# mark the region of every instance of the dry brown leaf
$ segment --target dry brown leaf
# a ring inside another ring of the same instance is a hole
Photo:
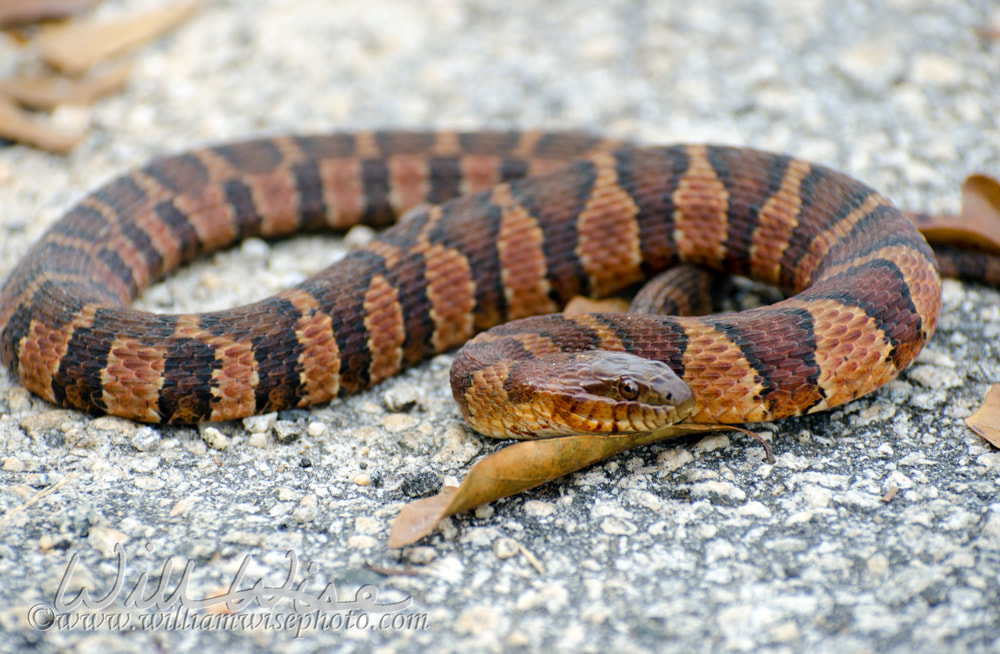
[[[67,152],[77,145],[84,137],[84,132],[67,133],[59,131],[36,120],[34,116],[21,109],[4,97],[0,97],[0,137],[19,142],[52,152],[61,153]]]
[[[393,523],[388,543],[390,548],[398,548],[415,542],[432,531],[442,519],[564,476],[628,449],[694,433],[702,433],[727,428],[713,425],[680,425],[652,433],[632,436],[578,436],[522,441],[499,451],[475,464],[459,487],[445,487],[440,494],[407,504]]]
[[[1000,254],[1000,181],[986,174],[972,174],[965,180],[962,190],[962,210],[959,216],[929,215],[916,215],[912,218],[917,227],[932,244],[949,245],[964,249],[976,250]]]
[[[119,63],[110,66],[98,74],[79,79],[74,79],[57,76],[49,76],[33,78],[17,78],[0,81],[0,96],[5,96],[24,106],[36,109],[48,110],[64,104],[88,105],[94,103],[97,99],[121,89],[128,79],[132,66],[126,63]]]
[[[97,63],[120,54],[161,35],[192,15],[201,4],[200,0],[183,2],[172,2],[158,10],[146,12],[123,18],[98,22],[80,22],[46,28],[39,37],[39,46],[43,59],[53,66],[71,74],[83,73]]]
[[[407,504],[393,522],[388,542],[389,548],[399,548],[414,543],[425,536],[431,533],[441,520],[453,514],[448,512],[448,508],[460,487],[446,486],[437,495],[413,501]]]
[[[102,0],[0,0],[0,27],[31,22],[39,20],[61,18],[77,13],[99,4]]]
[[[977,411],[966,419],[967,426],[995,447],[1000,448],[1000,384],[995,384],[988,390],[983,403]]]

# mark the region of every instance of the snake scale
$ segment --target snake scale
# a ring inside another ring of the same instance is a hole
[[[783,418],[833,407],[879,388],[907,367],[933,333],[940,309],[940,284],[934,252],[899,210],[876,191],[838,172],[788,156],[714,145],[636,147],[585,135],[524,132],[373,132],[273,138],[217,146],[158,159],[91,192],[57,221],[14,269],[0,292],[0,357],[23,386],[54,404],[154,423],[215,421],[324,402],[339,394],[363,390],[432,355],[461,345],[485,329],[461,351],[452,369],[452,388],[463,415],[484,434],[527,436],[510,417],[547,401],[549,414],[575,415],[580,421],[609,417],[619,432],[634,409],[614,403],[583,409],[575,398],[545,399],[520,384],[525,375],[547,372],[538,357],[550,352],[571,359],[598,346],[661,362],[682,378],[695,396],[687,420],[703,423],[740,423]],[[159,315],[127,308],[141,290],[186,261],[251,236],[271,237],[365,223],[384,228],[405,212],[405,218],[320,273],[272,297],[236,309],[202,314]],[[791,294],[778,304],[736,313],[684,318],[630,314],[553,314],[575,295],[611,295],[681,261],[752,277]],[[644,393],[629,382],[618,389],[626,401]],[[549,418],[531,418],[544,432]]]

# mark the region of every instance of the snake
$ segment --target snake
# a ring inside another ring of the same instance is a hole
[[[339,395],[364,390],[431,356],[462,346],[451,367],[451,387],[461,413],[473,428],[487,435],[529,438],[581,432],[633,433],[675,422],[729,424],[768,421],[829,409],[879,389],[908,366],[933,334],[941,308],[941,282],[935,253],[903,213],[873,188],[838,171],[788,155],[707,143],[644,147],[589,134],[522,131],[375,131],[270,137],[206,147],[156,159],[89,192],[46,231],[11,272],[0,292],[0,358],[14,379],[51,404],[152,423],[193,423],[219,421],[326,402]],[[200,314],[156,314],[129,308],[139,292],[184,263],[249,237],[278,238],[305,231],[345,229],[357,223],[382,228],[372,241],[293,287],[246,306]],[[682,262],[746,277],[783,289],[786,299],[750,310],[702,316],[668,316],[643,313],[558,313],[575,296],[610,297]]]

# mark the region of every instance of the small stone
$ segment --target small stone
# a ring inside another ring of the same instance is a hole
[[[385,411],[382,406],[376,403],[368,401],[363,401],[358,407],[359,410],[369,414],[376,415],[383,415]]]
[[[302,273],[293,271],[294,272],[288,272],[280,276],[277,286],[279,288],[289,288],[298,284],[307,279],[306,275]]]
[[[717,471],[705,468],[692,468],[684,471],[684,478],[689,482],[699,482],[703,481],[716,480],[720,479],[720,475]]]
[[[667,472],[672,472],[685,465],[694,461],[694,456],[688,449],[682,448],[672,448],[661,453],[657,458],[657,466]]]
[[[743,490],[731,483],[720,481],[703,481],[691,485],[691,496],[697,499],[702,498],[722,501],[726,503],[743,503],[746,499],[746,494]]]
[[[277,412],[270,413],[256,416],[251,416],[243,419],[244,427],[249,431],[255,433],[265,433],[269,431],[275,423],[277,419]]]
[[[910,368],[907,372],[907,379],[914,381],[929,389],[957,388],[964,384],[963,378],[958,373],[953,370],[940,368],[936,366],[926,365],[918,365]]]
[[[269,256],[271,249],[270,245],[262,239],[258,238],[248,238],[241,243],[240,250],[242,255],[253,258],[262,259]]]
[[[397,386],[383,393],[383,400],[390,411],[397,412],[405,412],[410,410],[416,406],[420,396],[419,392],[415,386],[408,384]]]
[[[528,611],[532,609],[543,609],[551,613],[555,613],[561,610],[569,600],[569,592],[560,582],[551,582],[537,590],[533,589],[527,590],[518,597],[515,603],[515,608],[519,611]]]
[[[437,491],[441,484],[439,477],[434,472],[428,471],[405,475],[400,485],[400,491],[406,498],[416,498],[428,495]]]
[[[437,554],[436,548],[423,546],[410,548],[406,553],[406,558],[412,563],[416,565],[425,565],[430,563],[436,558]]]
[[[91,528],[88,537],[88,542],[106,558],[112,558],[115,554],[114,547],[117,543],[123,545],[130,539],[127,535],[120,531],[107,527],[98,525]]]
[[[880,496],[853,490],[850,490],[843,493],[839,493],[832,496],[832,501],[836,504],[850,508],[864,510],[874,510],[884,506]]]
[[[99,430],[93,429],[82,429],[74,426],[66,435],[66,441],[74,447],[88,449],[97,447],[103,440],[98,436]]]
[[[721,560],[729,559],[735,557],[737,553],[735,546],[730,541],[719,539],[707,542],[704,547],[705,559],[707,563],[712,563]]]
[[[906,61],[898,50],[885,40],[881,40],[846,48],[840,51],[834,63],[837,69],[854,84],[862,89],[872,92],[886,89],[903,76]]]
[[[221,541],[252,547],[259,547],[265,542],[266,538],[264,534],[240,530],[234,530],[226,533],[221,537]]]
[[[366,535],[354,535],[348,539],[347,546],[352,550],[369,550],[378,546],[379,542],[376,538]]]
[[[913,480],[909,476],[898,470],[893,470],[885,481],[886,487],[887,488],[895,487],[901,490],[907,490],[913,488],[915,485]]]
[[[301,436],[301,429],[296,423],[284,420],[277,420],[273,426],[276,441],[281,444],[288,444],[297,441]]]
[[[528,635],[520,631],[514,631],[507,636],[506,644],[513,649],[527,649],[531,644],[531,640]]]
[[[259,448],[266,448],[269,444],[268,433],[253,433],[247,440],[248,445]]]
[[[186,515],[190,509],[200,498],[197,496],[192,495],[177,501],[171,509],[168,515],[170,517],[175,517],[179,515]]]
[[[801,495],[805,501],[810,506],[820,508],[829,506],[832,496],[832,491],[818,486],[809,484],[803,486],[800,490]]]
[[[226,287],[226,280],[222,277],[216,274],[208,272],[200,276],[198,286],[200,291],[216,291]]]
[[[538,500],[529,500],[524,503],[523,508],[524,512],[528,515],[537,518],[549,517],[554,512],[556,508],[555,504]]]
[[[772,514],[771,510],[761,502],[757,501],[750,501],[738,508],[737,512],[739,515],[762,519],[769,519]]]
[[[982,528],[979,532],[978,537],[973,543],[975,547],[984,550],[995,551],[1000,550],[1000,505],[994,504],[990,506]]]
[[[637,527],[633,522],[610,516],[604,518],[600,524],[600,528],[604,533],[612,535],[631,535],[637,532]]]
[[[493,546],[494,552],[498,559],[504,560],[517,556],[520,551],[520,547],[518,543],[512,539],[504,537],[496,540]]]
[[[703,438],[693,447],[694,451],[702,453],[727,448],[730,444],[730,438],[724,434],[713,434],[713,435]]]
[[[913,82],[922,86],[932,85],[946,87],[955,86],[963,80],[964,76],[962,67],[951,58],[932,52],[922,52],[916,54],[912,57],[909,75]]]
[[[348,249],[353,250],[358,249],[367,245],[375,238],[376,233],[374,229],[366,225],[356,225],[347,232],[344,238],[344,243]]]
[[[26,467],[23,461],[15,457],[7,457],[3,463],[2,470],[9,472],[23,472],[26,468]]]
[[[481,604],[466,609],[458,618],[453,628],[460,634],[482,634],[491,632],[496,629],[500,622],[501,616],[497,608],[485,604]]]
[[[798,626],[795,622],[789,620],[769,628],[767,632],[772,641],[780,643],[791,643],[799,640],[801,636],[801,632]]]
[[[354,526],[356,533],[373,534],[378,533],[382,527],[382,523],[378,520],[372,517],[366,516],[360,516],[355,519]]]
[[[887,557],[882,554],[875,554],[866,561],[866,567],[869,574],[873,577],[880,578],[889,570],[890,563]]]
[[[417,422],[416,418],[408,414],[395,413],[385,416],[381,421],[381,426],[391,433],[399,433],[415,426]]]
[[[483,444],[482,440],[473,435],[464,425],[452,423],[446,427],[440,447],[433,455],[433,460],[437,463],[446,463],[455,467],[459,467],[465,464],[478,455]]]
[[[160,433],[151,427],[147,426],[139,427],[131,436],[130,441],[135,449],[141,452],[146,452],[154,449],[160,440]]]
[[[877,402],[864,408],[856,414],[851,417],[851,421],[854,426],[866,426],[873,423],[888,421],[895,415],[897,408],[894,404],[887,402]]]
[[[224,451],[229,445],[229,438],[215,427],[204,427],[201,431],[201,439],[211,448],[220,451]]]
[[[97,430],[112,432],[124,435],[129,434],[137,426],[134,422],[114,416],[102,416],[95,419],[90,423],[90,427]]]
[[[29,410],[31,406],[31,395],[27,390],[20,387],[9,390],[7,402],[9,409],[12,414],[20,413]]]
[[[816,510],[806,510],[792,513],[788,515],[784,522],[785,527],[794,527],[810,523],[818,516],[822,513]]]
[[[976,459],[976,464],[982,466],[988,470],[998,467],[1000,467],[1000,452],[990,452],[979,455]]]
[[[318,497],[314,494],[309,494],[304,497],[292,513],[292,518],[297,522],[302,523],[306,523],[314,521],[318,514]]]
[[[201,439],[183,439],[182,444],[185,450],[196,456],[202,456],[206,454],[208,450],[207,444]],[[174,445],[175,441],[168,441]]]
[[[307,434],[313,438],[321,438],[326,436],[329,432],[327,425],[325,423],[314,421],[315,422],[310,422],[307,428]]]

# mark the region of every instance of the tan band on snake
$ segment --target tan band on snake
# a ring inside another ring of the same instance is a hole
[[[647,406],[672,406],[656,377],[669,368],[691,388],[696,404],[683,407],[692,422],[731,423],[768,420],[826,409],[873,391],[905,369],[933,333],[940,308],[940,282],[933,252],[907,219],[879,193],[841,173],[786,156],[710,145],[637,148],[575,134],[386,132],[266,139],[221,146],[159,159],[92,192],[55,224],[15,268],[0,293],[0,354],[5,365],[29,390],[56,404],[151,422],[213,421],[314,404],[369,387],[435,353],[459,346],[483,330],[508,322],[468,344],[453,367],[452,384],[460,409],[478,431],[524,437],[533,426],[554,434],[550,416],[570,416],[573,430],[593,423],[617,432],[647,423]],[[273,237],[364,222],[382,227],[415,206],[406,220],[298,286],[251,305],[209,314],[157,315],[126,308],[141,290],[185,261],[250,236]],[[734,314],[681,318],[629,314],[557,315],[507,322],[557,311],[573,296],[613,294],[681,261],[753,277],[794,294],[776,305]],[[581,364],[599,403],[570,393],[549,396],[521,383],[548,368],[541,357],[549,352],[574,362],[597,347],[656,361],[648,376],[629,358]]]

